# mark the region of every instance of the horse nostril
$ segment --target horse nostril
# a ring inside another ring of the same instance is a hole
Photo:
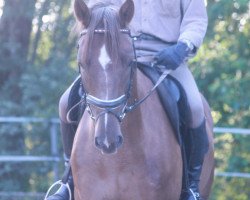
[[[100,150],[103,146],[103,144],[100,137],[95,137],[95,143],[96,147],[100,148]]]
[[[116,146],[117,148],[121,146],[123,142],[123,137],[121,136],[117,136],[116,139]]]
[[[115,136],[114,140],[111,142],[110,143],[106,137],[104,141],[102,138],[103,137],[95,137],[95,145],[99,150],[100,148],[103,152],[107,153],[111,153],[115,152],[117,148],[118,148],[122,145],[123,141],[123,137],[119,135],[120,136]]]

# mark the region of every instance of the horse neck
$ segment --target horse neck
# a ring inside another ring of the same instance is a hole
[[[176,138],[175,138],[173,130],[159,98],[158,94],[155,92],[141,104],[137,108],[127,115],[124,121],[123,126],[123,133],[124,137],[128,141],[123,143],[126,145],[126,149],[132,149],[137,150],[147,157],[155,153],[165,152],[169,151],[166,149],[171,149],[176,152],[176,148],[178,145]],[[153,85],[151,81],[141,72],[137,70],[134,77],[132,97],[130,98],[133,100],[135,99],[140,100],[152,89]]]
[[[153,103],[151,97],[148,98],[148,99],[137,107],[130,113],[129,113],[125,119],[127,126],[128,130],[137,130],[135,135],[133,131],[128,131],[128,135],[129,134],[131,133],[131,137],[135,140],[139,139],[144,136],[144,132],[139,130],[142,130],[144,127],[145,119],[149,116],[147,116],[152,109],[153,105],[150,104]],[[133,103],[134,101],[142,99],[148,92],[152,87],[152,83],[141,72],[137,69],[136,68],[133,78],[132,90],[131,94],[130,103]],[[151,105],[151,107],[146,107],[149,105]]]

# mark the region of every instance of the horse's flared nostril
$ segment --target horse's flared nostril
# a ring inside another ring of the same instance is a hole
[[[103,145],[103,143],[100,137],[95,137],[95,144],[97,148],[102,149]]]
[[[123,144],[123,137],[119,135],[119,136],[116,137],[116,141],[115,141],[117,149],[119,147]]]

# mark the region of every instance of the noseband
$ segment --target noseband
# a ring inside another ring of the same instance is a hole
[[[106,114],[111,114],[116,117],[119,122],[123,120],[127,113],[130,112],[136,108],[148,98],[155,90],[171,71],[172,70],[165,70],[160,77],[152,89],[148,91],[148,92],[142,99],[136,100],[130,105],[128,105],[128,101],[131,95],[132,86],[133,80],[133,76],[135,68],[137,68],[137,59],[134,42],[138,38],[131,36],[130,29],[120,29],[120,32],[123,33],[128,34],[130,38],[132,38],[132,43],[134,56],[134,60],[129,64],[130,70],[130,77],[126,93],[117,98],[113,99],[107,100],[100,99],[87,93],[82,83],[81,84],[80,92],[81,100],[69,110],[67,114],[67,118],[68,122],[73,123],[79,123],[74,121],[70,120],[70,114],[78,105],[83,104],[91,117],[96,123],[100,117]],[[105,33],[109,30],[101,29],[96,29],[93,33],[101,34]],[[102,110],[99,114],[95,116],[93,112],[92,107],[98,108]],[[80,34],[80,38],[87,33],[87,30],[83,30]],[[115,111],[121,107],[120,112]],[[152,67],[154,67],[155,63],[152,63]],[[79,66],[79,73],[81,69],[81,66]]]
[[[106,114],[111,114],[117,118],[120,123],[125,116],[125,113],[127,102],[128,99],[126,95],[123,95],[115,99],[109,100],[105,100],[99,99],[90,95],[86,95],[86,103],[87,107],[86,108],[90,116],[95,122],[102,116]],[[91,109],[93,106],[98,108],[102,110],[99,114],[95,116],[93,113],[92,109]],[[119,112],[114,111],[120,107],[122,107],[121,111]]]
[[[126,95],[123,95],[115,99],[109,100],[102,100],[95,97],[91,95],[87,95],[86,98],[86,102],[91,105],[93,105],[100,108],[116,108],[120,106],[121,105],[126,102],[127,98],[126,99]]]

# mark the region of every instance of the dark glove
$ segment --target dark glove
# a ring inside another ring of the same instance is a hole
[[[160,52],[155,56],[156,64],[157,65],[162,65],[166,67],[166,69],[169,69],[174,70],[180,66],[181,64],[187,57],[189,53],[189,50],[188,45],[182,42],[179,42],[176,44],[166,48]]]

